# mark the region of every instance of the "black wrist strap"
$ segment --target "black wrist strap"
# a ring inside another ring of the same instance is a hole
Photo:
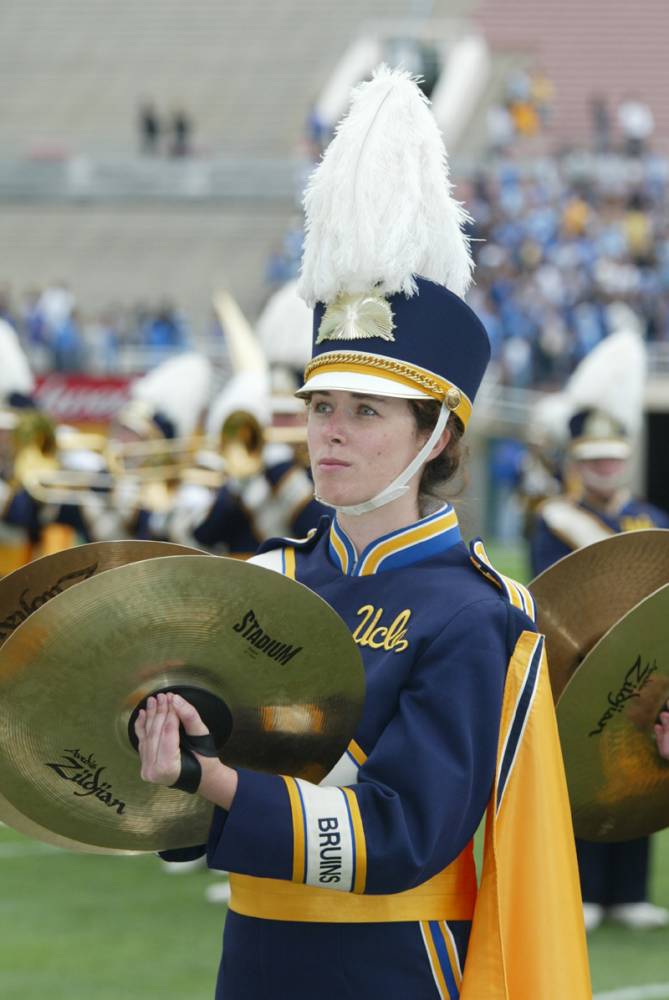
[[[182,731],[180,740],[181,762],[181,769],[177,781],[171,787],[192,794],[196,793],[200,785],[202,774],[202,769],[196,754],[208,757],[218,757],[218,752],[213,739],[210,733],[200,736],[191,736]]]

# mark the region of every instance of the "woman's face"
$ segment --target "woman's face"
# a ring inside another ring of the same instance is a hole
[[[427,433],[419,434],[408,400],[332,390],[313,393],[309,404],[307,429],[310,459],[317,495],[333,505],[349,505],[366,501],[390,484],[411,462],[427,439]],[[415,478],[416,490],[419,472]]]

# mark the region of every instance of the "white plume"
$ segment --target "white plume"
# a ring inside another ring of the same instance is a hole
[[[200,417],[208,404],[211,392],[212,366],[206,357],[196,352],[186,352],[172,357],[163,362],[144,376],[133,383],[130,391],[131,399],[145,402],[154,413],[161,413],[175,424],[176,436],[189,436],[195,431]]]
[[[541,396],[532,407],[527,429],[527,433],[531,442],[541,447],[552,448],[564,446],[568,439],[568,428],[569,420],[572,414],[569,398],[564,392],[551,392]]]
[[[270,364],[284,364],[296,369],[303,369],[311,358],[313,314],[297,293],[297,282],[293,280],[289,282],[270,297],[256,324],[256,333]]]
[[[232,368],[236,374],[247,371],[265,373],[267,369],[267,361],[261,345],[246,317],[230,292],[223,290],[214,294],[213,303],[222,327]]]
[[[308,305],[333,301],[339,294],[365,292],[375,288],[386,296],[401,291],[410,296],[417,290],[412,275],[421,275],[463,296],[471,283],[473,264],[462,226],[469,218],[461,204],[452,199],[445,146],[428,102],[409,73],[380,66],[371,81],[360,84],[352,93],[351,107],[310,180],[305,194],[306,236],[299,292]]]
[[[34,381],[26,355],[21,346],[17,333],[11,325],[4,320],[0,318],[0,405],[6,402],[8,397],[13,393],[20,393],[27,396],[31,395],[34,389]]]
[[[644,341],[635,330],[621,329],[602,340],[581,362],[568,381],[565,392],[569,400],[572,415],[584,409],[595,409],[603,411],[624,425],[633,437],[641,428],[647,364],[647,359]]]

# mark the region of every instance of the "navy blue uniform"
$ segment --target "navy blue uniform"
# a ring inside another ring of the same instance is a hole
[[[534,631],[529,594],[500,576],[462,543],[455,513],[448,505],[418,523],[380,538],[358,556],[339,525],[325,518],[306,542],[268,541],[255,561],[288,573],[323,597],[347,623],[364,659],[367,689],[362,718],[346,754],[319,786],[303,780],[240,769],[238,789],[230,812],[216,809],[208,846],[209,866],[231,872],[232,894],[217,992],[218,1000],[269,995],[304,997],[377,996],[422,998],[457,997],[477,890],[471,839],[483,816],[493,785],[506,668],[521,635]]]

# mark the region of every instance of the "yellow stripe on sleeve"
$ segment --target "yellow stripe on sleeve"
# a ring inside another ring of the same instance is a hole
[[[349,753],[359,767],[363,765],[367,760],[367,756],[365,753],[355,740],[351,740],[347,749]]]
[[[525,610],[524,602],[518,587],[515,582],[510,578],[502,575],[502,578],[505,584],[512,605],[521,610]]]
[[[293,828],[293,864],[292,881],[304,884],[305,875],[305,853],[304,816],[298,787],[294,778],[289,776],[282,776],[287,788],[291,809]]]
[[[362,894],[365,890],[367,865],[366,850],[366,844],[363,825],[358,802],[354,792],[345,786],[342,790],[347,800],[352,823],[355,849],[355,877],[352,889],[353,893]]]
[[[284,549],[284,564],[285,570],[284,575],[294,580],[296,572],[296,562],[295,551],[293,547],[289,546]]]

